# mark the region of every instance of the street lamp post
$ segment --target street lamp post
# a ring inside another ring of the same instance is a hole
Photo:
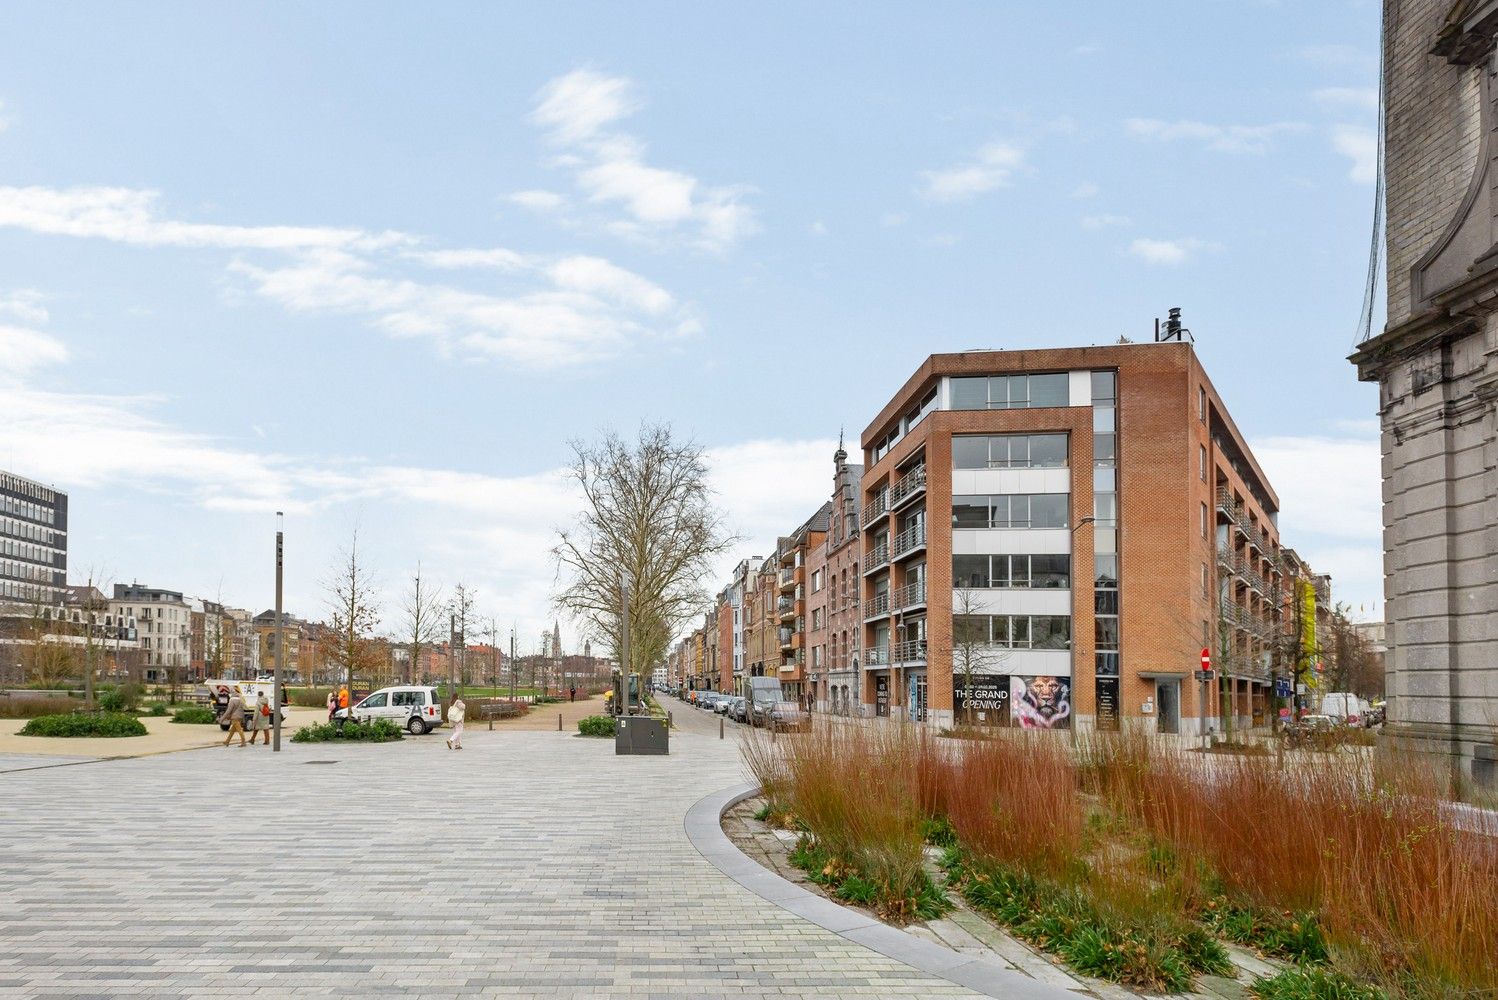
[[[1076,745],[1078,723],[1076,710],[1077,690],[1077,674],[1080,669],[1075,658],[1076,641],[1075,628],[1076,595],[1077,591],[1077,572],[1075,544],[1076,532],[1085,525],[1095,525],[1096,516],[1084,516],[1070,531],[1072,556],[1070,599],[1071,603],[1071,631],[1072,691],[1073,709],[1070,730],[1072,744]],[[1094,725],[1096,726],[1096,681],[1094,677]]]
[[[277,523],[275,555],[275,657],[273,687],[273,752],[279,752],[281,747],[283,680],[283,549],[282,512],[278,511],[276,515]]]

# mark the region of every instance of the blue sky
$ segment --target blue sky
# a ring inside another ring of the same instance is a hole
[[[475,585],[481,612],[520,627],[522,646],[550,619],[549,531],[571,507],[557,474],[570,438],[665,418],[710,447],[722,500],[750,555],[805,518],[830,486],[830,453],[840,425],[855,435],[927,352],[1142,339],[1170,305],[1182,306],[1206,364],[1281,492],[1285,540],[1335,576],[1341,597],[1374,613],[1379,584],[1376,394],[1346,364],[1361,301],[1371,212],[1378,6],[1371,2],[1116,5],[984,4],[900,5],[436,4],[9,5],[0,11],[0,436],[0,464],[72,492],[74,574],[138,579],[259,609],[270,602],[270,510],[288,510],[290,609],[320,615],[322,577],[356,524],[393,605],[418,558],[436,578]]]

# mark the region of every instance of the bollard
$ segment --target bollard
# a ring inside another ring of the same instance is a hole
[[[667,723],[668,721],[668,730],[673,727],[673,720],[672,713],[668,711]]]
[[[489,722],[488,727],[489,731],[493,731],[493,726],[494,716],[492,710],[490,711],[488,723]]]
[[[724,718],[720,716],[720,740],[726,738],[724,737],[725,729],[725,723]]]
[[[562,713],[559,712],[558,719],[558,730],[559,732],[563,731],[563,718]]]

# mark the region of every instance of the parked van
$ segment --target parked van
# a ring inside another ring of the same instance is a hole
[[[1334,692],[1324,695],[1321,705],[1321,714],[1329,716],[1340,724],[1352,726],[1363,726],[1369,714],[1369,706],[1353,693]]]
[[[335,719],[351,718],[356,722],[363,723],[383,718],[405,728],[414,735],[422,735],[439,726],[442,721],[442,708],[436,688],[423,686],[395,686],[377,690],[346,710],[341,709],[335,713]]]
[[[755,676],[748,678],[749,691],[747,712],[751,725],[762,726],[771,721],[771,714],[776,705],[783,700],[780,682],[776,677]]]

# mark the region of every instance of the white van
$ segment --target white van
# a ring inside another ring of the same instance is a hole
[[[1324,695],[1321,704],[1321,714],[1329,716],[1339,724],[1351,726],[1364,726],[1368,706],[1353,693],[1334,692]]]
[[[422,735],[441,725],[442,711],[437,688],[422,686],[394,686],[375,691],[347,710],[338,710],[334,719],[350,717],[361,723],[383,718],[405,728],[414,735]]]

